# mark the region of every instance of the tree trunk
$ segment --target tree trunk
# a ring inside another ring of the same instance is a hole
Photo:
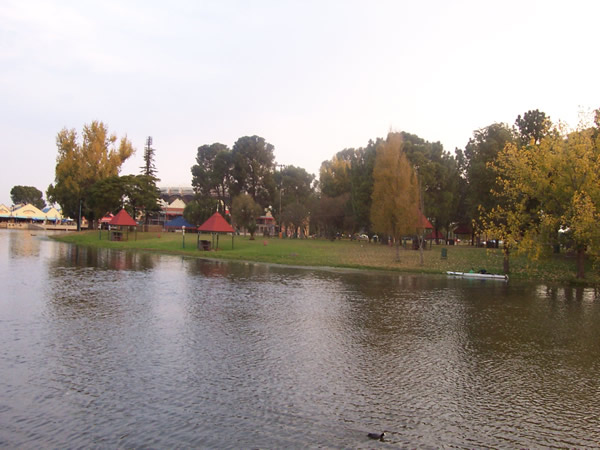
[[[503,266],[504,273],[506,276],[509,272],[509,247],[505,244],[504,243],[503,255],[504,253]]]
[[[423,236],[419,236],[419,243],[420,261],[420,265],[423,266],[424,264],[424,253],[423,255],[424,248],[423,250],[424,242],[424,238]]]
[[[582,247],[577,249],[577,278],[580,279],[584,279],[585,277],[585,247]]]
[[[396,262],[399,262],[400,260],[400,241],[399,239],[395,239],[396,255]]]

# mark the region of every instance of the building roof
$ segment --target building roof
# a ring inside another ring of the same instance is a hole
[[[272,222],[275,223],[275,219],[269,210],[268,212],[267,210],[266,214],[259,217],[258,220],[263,221],[266,223]]]
[[[110,223],[114,216],[113,214],[109,212],[105,216],[101,218],[99,222],[102,223]]]
[[[44,213],[38,208],[31,204],[22,204],[17,207],[12,211],[13,215],[26,216],[44,216]]]
[[[21,219],[25,219],[38,220],[42,221],[46,219],[46,215],[38,208],[31,204],[19,204],[12,209],[11,216],[14,218]]]
[[[216,211],[213,215],[198,228],[199,231],[212,232],[220,232],[224,233],[235,232],[235,231],[227,221]]]
[[[118,213],[113,217],[109,223],[110,225],[121,226],[135,226],[138,224],[131,217],[124,208]]]
[[[172,203],[168,205],[168,208],[171,209],[184,209],[186,205],[184,201],[180,199],[175,199]]]
[[[183,228],[181,227],[190,228],[195,228],[195,226],[186,221],[184,217],[182,216],[178,216],[173,219],[169,221],[165,222],[164,226],[167,228]]]
[[[62,219],[62,215],[60,211],[56,208],[52,206],[53,207],[47,207],[43,209],[43,211],[48,219]]]
[[[162,186],[164,187],[159,187],[161,194],[174,195],[178,194],[181,195],[193,195],[194,191],[193,187],[187,186],[175,186],[177,187],[169,186]]]

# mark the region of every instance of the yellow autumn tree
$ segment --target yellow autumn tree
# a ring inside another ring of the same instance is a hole
[[[482,212],[485,231],[505,240],[509,247],[515,247],[521,252],[527,252],[534,260],[549,252],[562,240],[577,253],[577,278],[584,278],[584,265],[587,252],[600,249],[600,233],[597,226],[600,215],[600,110],[597,110],[594,125],[584,122],[574,131],[568,131],[563,125],[537,143],[519,147],[514,144],[507,144],[491,165],[498,177],[498,190],[494,192],[499,204],[490,211]]]
[[[386,140],[378,145],[373,173],[374,182],[373,187],[371,211],[371,220],[373,228],[378,233],[393,237],[396,248],[396,261],[400,259],[399,247],[402,236],[415,233],[418,223],[418,185],[415,171],[404,153],[401,135],[397,133],[389,133]]]
[[[78,141],[77,132],[73,129],[69,130],[65,128],[57,134],[56,143],[58,151],[57,162],[55,170],[55,183],[49,186],[47,192],[47,198],[52,202],[60,205],[65,216],[79,219],[79,208],[83,209],[82,213],[86,214],[86,206],[85,201],[91,188],[96,182],[112,176],[118,175],[121,165],[134,153],[134,148],[126,136],[118,140],[117,136],[109,133],[106,125],[99,121],[93,121],[90,125],[84,125],[81,142]]]

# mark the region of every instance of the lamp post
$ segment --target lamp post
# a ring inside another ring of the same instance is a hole
[[[185,226],[182,226],[182,248],[185,248]]]
[[[79,202],[79,213],[77,229],[78,232],[81,231],[81,217],[82,203],[82,199],[80,199]]]
[[[286,165],[280,164],[276,166],[280,168],[280,187],[279,208],[279,238],[283,238],[282,229],[282,221],[281,223],[282,217],[282,190],[283,178],[282,171],[285,166]]]

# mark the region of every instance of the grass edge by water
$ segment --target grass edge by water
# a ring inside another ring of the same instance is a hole
[[[106,231],[103,236],[97,231],[84,231],[77,233],[68,233],[51,236],[54,240],[88,247],[122,249],[161,253],[214,260],[274,264],[295,267],[387,271],[411,274],[423,274],[440,275],[450,271],[467,271],[473,269],[485,268],[492,273],[502,273],[502,251],[479,248],[463,245],[457,246],[433,245],[424,252],[424,265],[419,265],[419,251],[401,249],[399,262],[395,261],[395,250],[384,245],[345,240],[337,241],[305,239],[283,239],[258,237],[253,241],[243,236],[236,236],[231,250],[231,237],[221,237],[218,250],[204,251],[196,249],[197,235],[176,233],[130,233],[129,240],[114,242],[108,240]],[[567,255],[562,254],[546,259],[531,261],[524,255],[512,255],[510,278],[514,280],[540,281],[573,284],[587,286],[600,284],[597,272],[589,260],[586,269],[586,280],[575,279],[575,261]],[[441,248],[446,248],[447,258],[441,259]],[[211,236],[201,236],[201,238],[211,240]]]

